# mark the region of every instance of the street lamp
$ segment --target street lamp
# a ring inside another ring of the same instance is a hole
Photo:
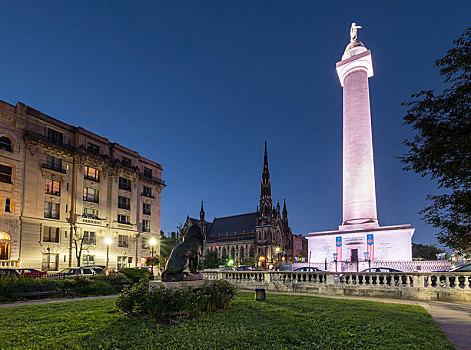
[[[149,240],[149,244],[151,247],[151,254],[152,258],[154,254],[154,246],[155,246],[157,242],[155,238],[153,237]],[[152,276],[154,275],[153,266],[154,266],[153,263],[154,265],[153,261],[151,267]]]
[[[106,265],[106,269],[108,269],[109,259],[109,247],[112,242],[112,239],[110,237],[106,237],[104,240],[105,245],[106,243],[107,249]]]
[[[153,258],[154,252],[154,246],[155,246],[157,242],[155,238],[151,238],[149,241],[149,245],[151,245],[151,255]]]

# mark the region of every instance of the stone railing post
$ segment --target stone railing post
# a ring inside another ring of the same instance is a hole
[[[267,272],[264,272],[263,275],[263,279],[265,283],[270,283],[271,281],[271,273]]]
[[[334,277],[334,273],[330,273],[330,271],[326,276],[326,284],[329,285],[334,285],[335,282]]]

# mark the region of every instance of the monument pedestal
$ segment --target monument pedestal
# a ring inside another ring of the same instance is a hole
[[[174,289],[179,288],[190,287],[194,289],[201,288],[206,282],[204,275],[200,274],[196,275],[188,275],[184,280],[176,282],[154,281],[149,281],[149,286],[152,287],[157,287],[161,285],[168,289]]]

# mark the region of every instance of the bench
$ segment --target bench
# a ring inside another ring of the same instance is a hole
[[[51,296],[57,293],[57,292],[54,286],[49,284],[42,285],[37,285],[27,286],[21,287],[12,291],[12,296],[16,298],[27,298],[44,297]]]

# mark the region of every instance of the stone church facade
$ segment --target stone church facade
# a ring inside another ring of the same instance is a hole
[[[187,217],[185,227],[198,223],[205,233],[206,238],[204,252],[217,251],[219,257],[231,257],[237,265],[248,259],[254,259],[260,267],[281,260],[291,261],[293,256],[293,236],[288,221],[288,214],[285,200],[282,211],[279,202],[274,207],[271,192],[271,185],[268,164],[267,145],[265,141],[264,162],[262,176],[260,200],[256,212],[213,219],[213,223],[205,221],[205,212],[202,203],[199,219]]]

